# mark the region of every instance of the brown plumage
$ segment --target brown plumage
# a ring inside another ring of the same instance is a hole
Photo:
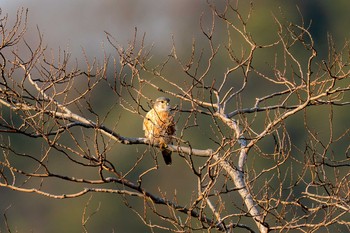
[[[158,97],[155,102],[152,109],[146,114],[143,124],[143,129],[145,132],[145,137],[149,139],[153,143],[158,143],[165,162],[168,166],[173,162],[171,156],[172,152],[168,149],[167,150],[167,145],[172,144],[172,136],[175,135],[176,128],[175,127],[174,118],[170,111],[169,99],[164,97]]]

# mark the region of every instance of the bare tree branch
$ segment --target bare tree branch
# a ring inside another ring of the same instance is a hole
[[[148,46],[143,33],[140,38],[137,28],[128,46],[121,46],[111,33],[105,32],[114,54],[106,54],[102,62],[85,55],[85,64],[72,63],[68,52],[60,50],[57,58],[48,54],[39,29],[37,46],[30,45],[25,39],[27,11],[20,9],[13,25],[9,25],[7,15],[0,19],[1,40],[0,51],[0,102],[1,106],[0,135],[0,187],[24,193],[32,193],[55,199],[79,198],[89,193],[107,193],[118,196],[151,230],[158,229],[177,232],[210,231],[233,232],[236,227],[251,232],[287,231],[292,230],[306,232],[328,230],[349,231],[350,159],[348,141],[350,129],[341,119],[347,117],[345,109],[349,103],[349,47],[347,42],[339,51],[330,36],[328,60],[319,59],[313,37],[300,12],[300,23],[293,23],[282,17],[274,15],[275,33],[269,43],[263,43],[250,27],[254,12],[252,4],[247,11],[241,10],[239,3],[227,2],[222,10],[213,3],[209,3],[210,14],[203,13],[198,23],[205,41],[195,37],[185,54],[173,35],[173,48],[162,62],[152,58],[153,46]],[[141,126],[146,114],[152,107],[152,101],[159,96],[167,96],[175,103],[172,109],[178,130],[170,145],[156,144],[132,131],[131,118]],[[176,156],[176,163],[182,163],[178,178],[186,181],[180,189],[176,187],[176,180],[172,180],[170,191],[160,185],[157,179],[172,173],[162,173],[157,156],[164,147]],[[102,205],[88,215],[89,200],[83,210],[81,222],[84,232],[88,231],[86,224],[93,222],[92,216],[100,210]],[[56,179],[75,188],[56,190],[52,187]],[[127,163],[116,162],[123,154],[120,144],[127,145]],[[51,160],[65,159],[65,167],[78,170],[70,173]],[[19,137],[33,144],[32,148],[16,146]],[[128,120],[127,125],[117,119],[123,114]],[[134,199],[143,202],[141,206],[134,205]],[[4,214],[7,230],[10,231],[6,214]]]

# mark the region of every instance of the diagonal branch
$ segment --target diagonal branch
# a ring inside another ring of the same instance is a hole
[[[240,142],[241,146],[238,164],[238,168],[234,168],[230,163],[225,160],[221,159],[217,154],[214,154],[213,157],[216,161],[219,161],[220,166],[228,173],[233,180],[236,187],[240,195],[244,202],[249,213],[253,218],[260,232],[268,233],[268,226],[258,208],[258,206],[253,199],[251,192],[248,188],[245,181],[244,174],[244,165],[247,157],[246,142],[242,137],[240,129],[236,121],[230,119],[224,114],[218,113],[215,115],[219,118],[234,131],[236,139]]]

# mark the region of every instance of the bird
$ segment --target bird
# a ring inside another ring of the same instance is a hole
[[[171,145],[173,136],[175,135],[176,129],[174,118],[170,111],[170,99],[165,97],[160,97],[155,100],[152,110],[148,111],[144,119],[143,124],[143,128],[146,138],[149,139],[152,144],[158,144],[163,157],[164,161],[166,165],[170,165],[172,162],[172,156],[171,158],[172,151],[168,149],[168,145]]]

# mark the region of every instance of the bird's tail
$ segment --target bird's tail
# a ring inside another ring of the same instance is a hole
[[[172,153],[173,152],[167,149],[163,148],[161,151],[162,155],[163,155],[163,159],[164,159],[166,165],[171,165],[172,161],[171,155]]]

